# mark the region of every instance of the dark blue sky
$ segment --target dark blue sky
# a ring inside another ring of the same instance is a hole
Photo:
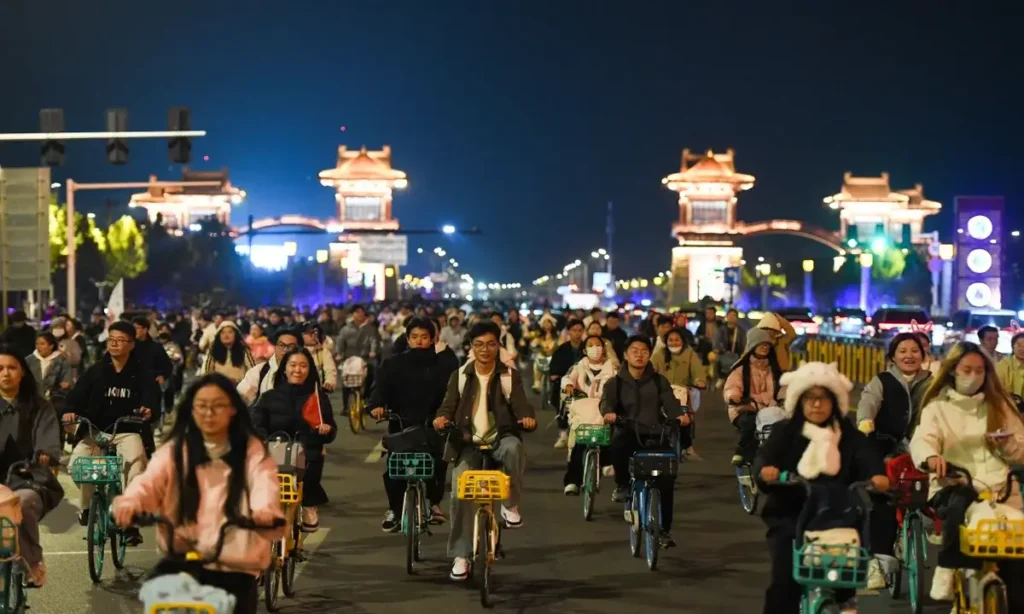
[[[395,213],[408,228],[436,227],[445,222],[483,228],[486,236],[456,239],[448,248],[468,272],[496,281],[530,280],[604,244],[605,201],[615,201],[617,272],[644,276],[668,267],[675,202],[659,178],[678,169],[681,149],[736,148],[738,170],[757,176],[758,185],[739,200],[741,219],[800,218],[832,228],[839,224],[820,199],[838,190],[844,170],[873,175],[887,169],[897,190],[921,181],[928,196],[951,208],[954,194],[1006,193],[1013,208],[1021,207],[1024,122],[1020,110],[1023,48],[1013,18],[999,11],[933,2],[728,2],[638,1],[535,0],[522,2],[395,0],[384,2],[335,0],[241,1],[13,0],[0,5],[0,131],[36,131],[40,106],[63,106],[70,130],[101,129],[105,107],[127,106],[132,129],[163,129],[169,105],[190,105],[194,124],[211,135],[194,143],[194,168],[230,167],[233,181],[251,195],[234,220],[292,212],[328,216],[335,208],[331,192],[316,182],[317,172],[334,164],[337,144],[394,147],[393,164],[410,175],[410,189],[395,198]],[[129,167],[107,166],[99,143],[72,144],[58,180],[143,180],[152,172],[171,177],[164,142],[134,142]],[[0,164],[29,166],[37,161],[35,144],[0,145]],[[778,250],[777,258],[819,253],[813,243],[769,243],[757,249]],[[102,207],[106,195],[82,195],[84,206]],[[931,223],[946,234],[952,216]],[[412,245],[430,247],[440,239],[412,239]]]

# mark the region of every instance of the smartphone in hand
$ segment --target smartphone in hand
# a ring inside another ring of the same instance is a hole
[[[1005,439],[1011,437],[1013,433],[1006,431],[1001,430],[987,433],[986,437],[993,439]]]

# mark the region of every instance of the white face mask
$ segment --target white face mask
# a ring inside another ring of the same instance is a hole
[[[669,349],[670,353],[674,354],[678,354],[682,352],[683,348],[683,346],[669,346]]]
[[[595,361],[601,359],[603,352],[603,348],[596,346],[586,347],[586,354],[588,358]]]
[[[59,339],[65,336],[65,329],[61,328],[57,328],[59,329],[54,329],[53,328],[52,333],[55,338]]]
[[[966,396],[971,396],[978,392],[984,382],[984,376],[969,376],[957,374],[955,378],[955,387],[958,392]]]

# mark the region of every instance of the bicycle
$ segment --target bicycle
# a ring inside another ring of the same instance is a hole
[[[542,410],[546,408],[550,402],[551,388],[550,369],[551,357],[538,355],[535,359],[536,370],[541,377],[540,388],[540,398],[541,402],[540,409]]]
[[[807,498],[797,524],[793,552],[793,579],[802,586],[801,610],[802,614],[839,614],[841,604],[836,601],[835,591],[845,589],[859,589],[867,586],[868,565],[872,555],[858,542],[864,537],[870,535],[870,520],[871,504],[869,493],[876,492],[869,482],[857,482],[850,485],[849,490],[857,494],[863,523],[857,543],[823,544],[816,542],[805,542],[805,532],[814,500],[812,484],[794,472],[782,471],[779,476],[779,485],[801,486],[806,490]]]
[[[272,549],[271,563],[268,569],[263,572],[264,601],[268,611],[273,612],[278,611],[279,587],[286,597],[295,597],[295,581],[298,563],[304,560],[302,548],[301,505],[303,493],[303,484],[297,469],[291,467],[286,471],[279,471],[279,495],[287,525],[289,529],[282,538],[274,542]],[[269,439],[290,442],[294,439],[286,433],[280,432],[272,435]]]
[[[159,525],[167,529],[166,542],[168,551],[165,558],[194,565],[200,567],[217,562],[220,557],[228,528],[235,528],[249,530],[269,530],[279,528],[285,524],[286,519],[277,518],[269,525],[258,525],[250,519],[246,518],[229,519],[221,526],[213,554],[207,557],[195,550],[190,550],[182,554],[174,551],[175,537],[174,524],[168,518],[156,514],[144,513],[135,515],[132,520],[133,525],[141,527]],[[146,604],[144,611],[149,614],[230,614],[226,612],[220,613],[216,605],[207,602],[195,601],[157,601]]]
[[[752,464],[748,462],[735,466],[735,471],[738,484],[740,502],[742,507],[747,514],[752,515],[756,513],[760,493],[757,484],[756,477],[753,475]],[[766,425],[756,431],[756,435],[759,446],[763,444],[770,436],[774,425]]]
[[[576,427],[576,445],[585,445],[587,449],[584,455],[583,465],[582,482],[583,516],[585,521],[590,521],[592,517],[597,494],[600,488],[600,449],[609,445],[611,428],[607,425],[595,425],[583,424]]]
[[[6,516],[0,516],[0,584],[0,614],[22,614],[28,609],[27,600],[27,592],[25,588],[27,577],[25,566],[19,555],[18,527],[12,519]],[[19,468],[28,466],[27,461],[18,461],[9,467],[7,483]]]
[[[135,417],[121,417],[116,420],[111,435],[104,432],[88,419],[80,416],[66,424],[85,424],[90,432],[90,437],[100,449],[100,455],[81,457],[71,467],[72,480],[79,486],[93,485],[93,493],[89,504],[86,536],[90,579],[95,583],[100,583],[104,564],[106,541],[110,540],[112,561],[117,571],[124,567],[127,545],[125,541],[125,531],[114,524],[110,517],[110,502],[123,491],[124,460],[117,452],[114,440],[122,424],[145,425],[145,420]]]
[[[387,462],[388,477],[392,479],[406,481],[407,485],[403,498],[403,506],[401,514],[401,533],[407,537],[406,560],[406,570],[408,575],[413,575],[414,563],[423,561],[420,555],[421,536],[425,533],[428,537],[432,535],[429,526],[431,515],[426,483],[434,478],[435,464],[433,455],[427,452],[389,452]],[[397,420],[402,426],[406,421],[403,417],[393,412],[385,412],[381,419],[377,420],[377,424]]]
[[[619,416],[615,421],[618,426],[632,425],[641,449],[634,453],[629,464],[631,480],[629,498],[626,503],[625,515],[630,525],[629,543],[631,555],[638,558],[643,547],[649,570],[656,571],[663,523],[660,490],[653,482],[660,477],[674,479],[678,472],[679,456],[674,450],[677,446],[674,440],[678,438],[678,423],[661,425],[657,437],[652,433],[642,440],[636,421]],[[672,448],[672,450],[643,450],[653,444]],[[651,431],[648,426],[640,429]]]
[[[346,401],[346,411],[351,432],[358,435],[365,427],[365,407],[364,388],[367,375],[367,367],[365,361],[357,357],[348,358],[347,363],[356,359],[360,361],[361,371],[357,372],[354,367],[348,367],[347,373],[343,365],[342,380],[344,395]]]
[[[969,574],[962,569],[954,570],[954,597],[955,611],[961,614],[1009,614],[1006,585],[999,575],[998,560],[1024,560],[1024,520],[1012,520],[1004,518],[980,519],[974,529],[962,524],[959,529],[961,553],[968,557],[982,560],[982,569]],[[1008,499],[1012,491],[1012,483],[1015,478],[1022,485],[1021,468],[1011,468],[1004,492],[998,497],[990,488],[978,493],[979,501],[1002,503]],[[973,478],[967,469],[947,462],[947,477],[959,477],[965,479],[969,488],[974,486]]]

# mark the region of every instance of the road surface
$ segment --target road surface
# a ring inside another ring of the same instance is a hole
[[[768,569],[761,519],[746,515],[740,508],[729,460],[736,440],[719,401],[701,409],[696,449],[704,460],[684,464],[677,492],[675,537],[680,546],[662,554],[657,572],[648,571],[643,559],[631,559],[620,505],[610,503],[610,487],[602,489],[593,523],[582,520],[580,499],[561,494],[566,452],[552,449],[555,432],[550,413],[542,414],[538,431],[527,437],[529,466],[523,528],[505,533],[506,558],[496,564],[495,612],[616,613],[627,611],[658,613],[760,612]],[[324,482],[332,503],[321,511],[321,530],[307,540],[312,559],[300,567],[296,599],[281,598],[282,613],[333,612],[360,614],[421,614],[426,611],[456,614],[481,610],[473,584],[454,584],[447,578],[450,562],[445,555],[446,527],[441,527],[424,544],[425,562],[416,576],[405,575],[403,536],[382,533],[379,527],[385,503],[381,482],[383,466],[376,448],[382,426],[355,437],[345,428],[328,451]],[[66,480],[67,499],[44,520],[43,539],[50,584],[29,594],[33,613],[139,614],[142,608],[135,600],[139,579],[158,559],[151,529],[140,549],[129,549],[127,569],[116,574],[108,556],[103,582],[94,586],[88,578],[84,532],[76,523],[77,489]],[[909,606],[882,594],[862,596],[860,613],[905,612]],[[947,613],[950,606],[931,605],[927,614]]]

